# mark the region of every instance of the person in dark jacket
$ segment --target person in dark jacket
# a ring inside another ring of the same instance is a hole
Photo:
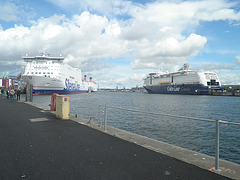
[[[21,92],[20,89],[17,89],[16,93],[17,95],[17,100],[20,100],[20,96]]]
[[[6,92],[7,95],[7,99],[9,99],[9,89],[7,89]]]

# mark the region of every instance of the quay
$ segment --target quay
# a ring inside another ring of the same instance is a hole
[[[108,132],[103,132],[96,124],[83,119],[71,116],[70,120],[65,120],[57,119],[54,113],[48,110],[28,102],[18,101],[11,102],[4,97],[0,97],[0,109],[1,113],[0,124],[0,160],[0,180],[17,179],[47,179],[51,180],[70,179],[115,179],[145,179],[149,180],[162,179],[196,179],[194,180],[211,179],[221,180],[228,179],[240,179],[240,165],[226,161],[220,159],[220,172],[214,172],[214,158],[209,156],[171,145],[114,128],[108,127]]]
[[[236,96],[240,97],[240,92],[234,91],[230,92],[232,91],[226,91],[222,92],[212,92],[211,95],[216,96]]]

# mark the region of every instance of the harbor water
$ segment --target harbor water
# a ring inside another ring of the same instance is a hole
[[[163,116],[144,113],[147,112],[175,115],[216,120],[222,120],[231,122],[240,123],[240,112],[239,107],[240,101],[240,97],[218,96],[175,95],[152,94],[133,92],[109,92],[101,91],[93,93],[74,94],[70,95],[70,114],[76,114],[80,117],[93,120],[103,124],[104,114],[104,106],[107,106],[107,124],[111,126],[145,136],[172,144],[195,151],[203,153],[208,155],[215,156],[215,122],[210,122],[200,121],[181,118]],[[240,164],[240,126],[236,125],[228,125],[220,124],[220,158],[223,159]],[[51,99],[50,95],[33,96],[33,102],[42,106],[48,107]],[[141,112],[127,111],[123,109],[129,109],[141,111]]]

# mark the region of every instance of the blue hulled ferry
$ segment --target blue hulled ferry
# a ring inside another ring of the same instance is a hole
[[[189,70],[189,64],[184,64],[183,67],[176,72],[170,73],[149,73],[149,75],[144,80],[144,86],[145,90],[149,93],[170,94],[177,94],[196,95],[194,94],[201,95],[207,95],[211,94],[212,91],[222,91],[221,83],[216,73],[212,72],[198,72],[191,70]]]

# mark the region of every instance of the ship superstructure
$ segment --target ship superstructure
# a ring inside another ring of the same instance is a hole
[[[170,94],[205,94],[205,95],[209,94],[213,91],[222,90],[221,84],[219,79],[216,73],[212,72],[198,72],[191,70],[189,70],[189,64],[184,64],[183,67],[176,72],[170,73],[149,73],[148,77],[144,79],[144,88],[145,88],[147,92],[151,93]]]
[[[22,74],[22,79],[27,83],[33,86],[34,94],[49,94],[56,93],[63,94],[78,93],[92,91],[97,91],[96,87],[95,82],[92,82],[82,79],[82,74],[80,69],[72,67],[64,63],[64,57],[61,56],[57,57],[52,57],[49,55],[44,54],[46,53],[42,53],[38,56],[31,57],[27,56],[22,57],[26,63],[26,65]]]

